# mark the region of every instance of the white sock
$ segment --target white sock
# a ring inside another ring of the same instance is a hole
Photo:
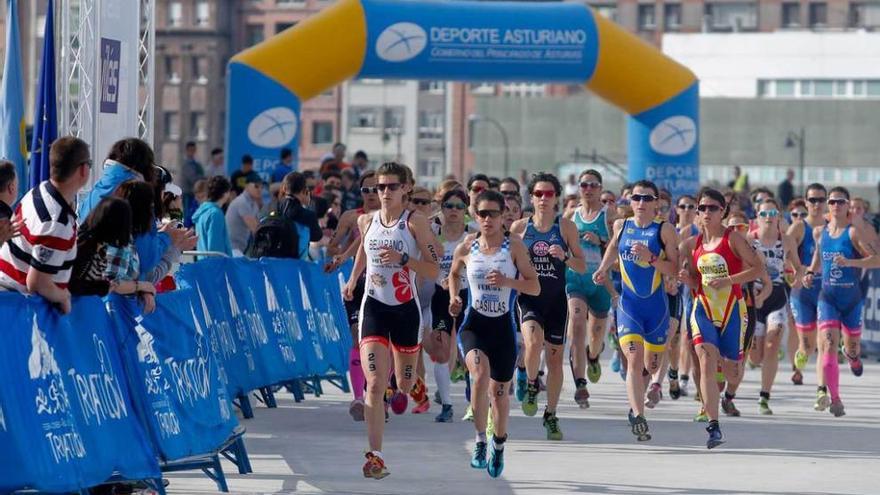
[[[377,457],[381,459],[383,459],[383,457],[381,451],[377,451],[375,450],[370,452]]]
[[[475,438],[475,442],[481,442],[486,443],[487,441],[487,437],[485,432],[477,432]]]
[[[448,363],[434,363],[434,376],[438,391],[443,405],[451,405],[451,384],[450,373]]]

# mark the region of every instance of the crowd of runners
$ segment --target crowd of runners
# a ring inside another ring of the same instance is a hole
[[[625,381],[629,427],[639,443],[652,439],[646,412],[656,407],[666,395],[673,400],[693,395],[698,402],[695,421],[706,422],[708,449],[724,443],[719,416],[740,416],[735,394],[746,372],[760,373],[760,397],[754,413],[772,415],[771,394],[780,367],[790,366],[792,383],[802,386],[810,357],[816,355],[816,411],[828,410],[835,418],[846,414],[839,384],[840,364],[846,363],[856,377],[862,374],[859,340],[867,270],[880,267],[880,243],[873,227],[864,221],[865,203],[844,188],[810,184],[804,196],[783,205],[765,188],[753,191],[747,210],[727,193],[709,188],[676,198],[646,179],[625,186],[620,194],[604,189],[601,172],[585,169],[575,182],[578,193],[566,195],[556,176],[538,172],[525,185],[510,177],[500,180],[477,173],[464,183],[449,178],[434,193],[416,186],[411,170],[399,163],[386,163],[359,177],[363,206],[343,214],[327,249],[333,260],[328,269],[354,258],[354,270],[343,291],[354,343],[349,360],[354,397],[349,408],[353,420],[366,422],[368,441],[364,477],[380,479],[390,474],[382,453],[383,432],[390,413],[403,414],[413,400],[412,414],[428,413],[432,400],[441,406],[433,421],[447,423],[455,420],[449,386],[455,381],[465,381],[468,406],[463,419],[472,421],[476,432],[470,465],[496,478],[503,472],[512,394],[526,416],[535,416],[544,402],[542,421],[548,440],[563,440],[563,428],[556,414],[568,368],[575,385],[574,402],[585,409],[590,407],[589,383],[597,383],[604,373],[600,358],[607,343],[613,350],[609,367]],[[430,371],[438,388],[432,396],[425,382]]]

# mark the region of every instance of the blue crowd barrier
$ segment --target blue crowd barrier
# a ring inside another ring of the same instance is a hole
[[[871,357],[880,359],[880,270],[871,270],[869,273],[869,284],[865,296],[863,319],[863,330],[861,344],[863,353]]]
[[[0,357],[0,494],[22,489],[44,492],[74,492],[112,480],[157,480],[163,470],[202,469],[225,491],[226,485],[218,458],[221,453],[236,462],[242,474],[250,471],[237,419],[231,408],[231,397],[256,389],[325,375],[344,376],[348,366],[349,332],[341,297],[339,274],[324,274],[318,265],[292,260],[211,259],[183,266],[179,274],[180,290],[156,296],[156,311],[144,317],[136,298],[120,296],[77,298],[70,315],[62,316],[41,298],[0,292],[0,319],[8,327]]]

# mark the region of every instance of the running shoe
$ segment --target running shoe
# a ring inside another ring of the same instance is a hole
[[[457,363],[453,369],[450,374],[450,379],[452,383],[457,383],[461,381],[465,378],[466,369],[461,363]]]
[[[628,414],[628,419],[631,426],[632,434],[637,437],[637,441],[642,442],[651,440],[648,424],[646,419],[643,415],[636,416],[631,409]]]
[[[677,400],[683,395],[679,380],[669,380],[669,394],[672,400]]]
[[[471,460],[470,464],[472,468],[479,469],[486,469],[488,465],[486,458],[487,456],[487,442],[476,442],[474,446]]]
[[[853,374],[857,377],[862,376],[863,372],[863,366],[862,362],[860,358],[856,358],[855,360],[851,360],[849,364],[850,364],[850,368]]]
[[[378,480],[382,479],[390,474],[385,464],[383,459],[375,455],[371,452],[366,452],[366,462],[363,467],[363,473],[365,478],[372,478]]]
[[[722,395],[721,403],[721,407],[725,415],[733,417],[739,417],[741,414],[737,408],[735,404],[733,399],[728,399]]]
[[[772,415],[773,413],[769,406],[769,400],[761,396],[758,403],[759,409],[759,413],[763,415]]]
[[[794,385],[803,385],[803,375],[801,371],[799,370],[795,370],[791,376],[791,380]]]
[[[353,399],[350,404],[349,413],[354,421],[359,422],[364,421],[364,404],[363,400],[359,399]]]
[[[425,413],[429,410],[431,405],[431,401],[426,397],[422,402],[413,407],[412,414],[421,414]]]
[[[559,441],[563,440],[563,434],[558,423],[558,418],[555,413],[549,413],[545,411],[543,421],[543,425],[546,431],[547,437],[548,440]]]
[[[826,390],[817,390],[817,396],[816,401],[814,405],[814,410],[819,412],[823,411],[828,408],[831,404],[831,399]]]
[[[708,433],[707,448],[712,449],[724,443],[723,436],[719,426],[716,424],[711,424],[705,429]]]
[[[685,397],[689,396],[689,380],[683,378],[679,380],[680,392],[681,397]]]
[[[470,404],[466,407],[466,411],[462,418],[462,422],[463,421],[473,422],[474,418],[473,410]]]
[[[576,391],[574,395],[574,400],[582,410],[590,407],[589,400],[590,395],[587,386],[587,381],[581,378],[576,380]]]
[[[597,383],[601,377],[602,371],[601,364],[598,356],[594,359],[589,359],[590,351],[589,346],[587,346],[587,354],[588,360],[587,373],[587,377],[591,383]]]
[[[538,410],[537,398],[539,393],[539,388],[537,384],[533,383],[528,383],[527,388],[526,395],[521,404],[522,410],[525,415],[530,417],[535,416]]]
[[[491,478],[495,478],[499,477],[503,471],[504,465],[504,450],[499,450],[494,447],[494,441],[487,467],[487,471]]]
[[[700,411],[695,416],[693,420],[695,422],[708,422],[709,420],[707,413],[705,412],[705,408],[701,407]]]
[[[526,370],[521,368],[516,368],[516,387],[515,396],[518,401],[522,402],[525,396],[528,383],[528,379],[527,375]]]
[[[402,414],[406,411],[408,404],[408,400],[407,395],[399,391],[395,391],[391,397],[390,402],[391,408],[393,413],[398,415]]]
[[[662,398],[662,386],[658,383],[652,383],[649,387],[649,389],[646,395],[645,406],[650,409],[653,409],[659,402]]]
[[[840,399],[835,399],[837,400],[832,400],[830,406],[829,410],[831,414],[835,417],[841,417],[845,415],[844,405]]]
[[[442,405],[442,409],[440,413],[435,417],[435,422],[442,423],[453,423],[453,408],[451,404],[445,404],[447,405]]]
[[[442,400],[440,396],[439,390],[438,390],[436,391],[435,392],[434,397],[433,399],[436,404],[441,405],[442,405]]]
[[[803,370],[808,363],[809,357],[806,353],[798,349],[795,354],[795,367],[799,370]]]
[[[621,369],[621,360],[620,353],[616,348],[613,352],[610,364],[612,371],[616,373],[619,373]]]
[[[491,437],[494,433],[494,428],[495,428],[493,415],[491,407],[486,411],[488,412],[487,417],[487,424],[486,433],[487,437]]]

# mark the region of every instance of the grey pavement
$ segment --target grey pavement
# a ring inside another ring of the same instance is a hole
[[[749,370],[736,401],[744,416],[720,419],[727,443],[711,452],[705,448],[705,424],[691,422],[698,406],[692,395],[673,402],[667,395],[655,409],[646,411],[654,439],[638,444],[628,429],[624,384],[603,359],[602,381],[590,386],[592,407],[582,411],[573,402],[573,385],[568,372],[558,415],[566,440],[559,442],[546,441],[540,415],[526,418],[513,398],[505,471],[500,479],[490,479],[485,471],[470,469],[469,457],[474,435],[473,424],[459,420],[465,409],[463,383],[453,385],[456,419],[453,424],[437,424],[432,421],[439,408],[434,403],[429,414],[393,416],[387,427],[383,452],[392,475],[382,480],[363,479],[361,469],[366,444],[364,423],[354,423],[347,413],[350,396],[333,389],[318,399],[311,396],[298,405],[287,392],[279,395],[278,409],[255,408],[255,419],[242,421],[248,431],[246,439],[255,474],[237,475],[229,464],[226,468],[232,493],[434,494],[685,494],[880,494],[880,364],[866,361],[864,377],[855,378],[844,364],[841,368],[841,394],[848,413],[842,419],[814,411],[815,373],[807,371],[804,386],[794,386],[789,380],[790,372],[781,371],[772,395],[773,416],[758,416],[757,409],[759,370]],[[215,493],[216,486],[199,473],[170,474],[171,494]]]

